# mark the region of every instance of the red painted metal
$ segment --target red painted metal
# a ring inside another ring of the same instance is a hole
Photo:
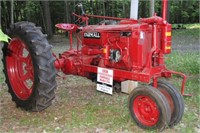
[[[161,44],[162,42],[162,47],[161,48],[164,54],[170,54],[171,52],[171,47],[172,41],[171,34],[172,26],[170,24],[166,23],[167,24],[161,25],[163,26],[162,31],[162,36],[161,40],[162,38]]]
[[[61,24],[56,24],[55,26],[60,29],[64,31],[76,31],[79,27],[77,25],[73,24],[63,23],[59,23]]]
[[[158,121],[160,116],[160,112],[158,107],[156,103],[153,99],[148,96],[144,95],[139,95],[141,96],[137,96],[134,100],[133,103],[132,108],[135,114],[135,115],[137,118],[143,125],[148,126],[152,126],[156,125]]]
[[[71,52],[73,49],[72,45],[73,43],[73,32],[75,32],[79,27],[78,26],[74,24],[61,23],[59,24],[54,25],[57,27],[57,28],[66,32],[69,32],[70,48]]]
[[[192,94],[186,94],[185,91],[185,87],[187,76],[184,74],[180,72],[176,72],[171,70],[167,72],[172,74],[181,76],[183,78],[181,88],[181,94],[184,96],[192,96]]]
[[[153,87],[156,88],[158,87],[158,80],[156,76],[154,79],[153,77]]]
[[[163,18],[156,16],[156,13],[153,17],[147,18],[141,18],[139,21],[131,19],[125,18],[120,18],[91,15],[83,14],[85,15],[78,15],[73,13],[81,22],[85,22],[87,26],[81,27],[76,26],[73,24],[62,24],[57,27],[66,31],[71,31],[71,35],[76,34],[78,44],[76,50],[72,50],[71,41],[70,44],[70,50],[63,53],[59,56],[55,62],[55,67],[60,70],[67,74],[71,74],[78,75],[90,78],[90,74],[97,74],[97,68],[102,67],[112,69],[114,74],[114,80],[118,81],[131,80],[149,83],[153,80],[153,84],[156,89],[157,85],[157,79],[161,77],[171,77],[171,74],[176,74],[180,75],[184,77],[182,85],[182,94],[184,94],[184,89],[186,77],[184,74],[175,72],[167,69],[165,63],[165,54],[171,53],[171,25],[166,22],[166,7],[167,1],[165,0],[163,2]],[[109,19],[114,19],[120,21],[115,25],[88,25],[89,17],[93,17]],[[83,45],[79,50],[79,44]],[[76,29],[80,29],[77,34]],[[72,38],[70,35],[70,41]],[[70,27],[77,27],[73,28]]]
[[[167,12],[168,0],[162,0],[162,15],[163,21],[166,21]]]
[[[14,92],[19,99],[24,100],[28,99],[31,96],[33,87],[34,78],[34,74],[32,61],[31,57],[29,53],[29,50],[22,40],[16,37],[11,40],[9,45],[8,46],[9,51],[10,51],[9,56],[6,56],[6,65],[7,70],[6,70],[9,77],[10,83],[12,87]]]
[[[88,17],[100,18],[105,19],[118,20],[127,20],[136,21],[134,22],[138,23],[138,20],[127,18],[120,18],[116,17],[102,16],[96,15],[86,14],[87,18]]]
[[[87,26],[88,24],[89,18],[93,18],[91,17],[98,18],[107,19],[116,20],[127,20],[133,23],[138,23],[138,20],[127,18],[120,18],[116,17],[102,16],[89,14],[79,15],[75,14],[77,13],[73,13],[71,14],[75,16],[79,18],[78,19],[77,21],[81,21],[82,24],[84,21]],[[122,21],[124,22],[126,21]]]
[[[163,20],[163,18],[156,16],[156,14],[153,15],[155,16],[148,18],[140,18],[139,21],[143,23],[156,24],[154,23],[160,24],[164,23]]]
[[[78,17],[77,21],[81,21],[79,22],[84,23],[84,21],[87,26],[88,24],[88,22],[89,18],[85,15],[87,14],[82,15],[78,15],[75,13],[73,13],[71,14],[77,17]]]

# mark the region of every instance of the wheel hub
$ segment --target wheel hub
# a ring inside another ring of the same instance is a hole
[[[6,58],[6,62],[7,66],[6,67],[9,79],[14,92],[19,99],[24,100],[28,99],[31,96],[33,87],[34,79],[34,73],[32,61],[29,51],[29,50],[22,40],[18,38],[13,38],[9,44],[8,47],[9,54]]]
[[[138,120],[142,123],[147,126],[153,126],[157,123],[159,118],[159,114],[160,114],[157,106],[154,100],[153,100],[148,96],[143,95],[141,96],[137,96],[134,101],[133,104],[133,109],[135,113]]]

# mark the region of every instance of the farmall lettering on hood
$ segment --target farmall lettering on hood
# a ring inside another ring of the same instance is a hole
[[[100,39],[100,32],[85,32],[84,34],[84,38],[93,38]]]

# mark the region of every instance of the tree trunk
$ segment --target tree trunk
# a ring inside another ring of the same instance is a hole
[[[146,1],[141,1],[141,17],[145,18],[146,16]]]
[[[106,0],[104,2],[105,12],[105,16],[109,16],[108,5],[108,1]]]
[[[48,35],[49,38],[52,38],[53,34],[52,29],[52,25],[50,12],[49,5],[49,1],[41,1],[43,7],[43,11],[45,20],[46,27],[45,25],[45,30]]]
[[[65,1],[65,22],[70,23],[71,22],[70,17],[71,19],[70,14],[71,14],[70,11],[70,1],[66,0]]]
[[[199,18],[199,22],[200,22],[200,17],[196,17],[196,18]],[[199,5],[200,5],[200,1],[199,1]],[[196,22],[198,22],[197,20]],[[200,10],[200,7],[199,10]],[[198,19],[197,19],[198,20]]]
[[[103,16],[105,16],[106,9],[105,8],[105,1],[103,0],[102,5],[103,3]]]
[[[42,21],[41,26],[43,26],[43,28],[46,32],[46,27],[44,15],[42,5],[40,4],[39,6],[40,8],[41,13],[42,11],[41,15]]]
[[[14,0],[11,0],[11,24],[14,24]]]
[[[154,7],[155,7],[155,3],[154,0],[150,0],[150,9],[149,7],[150,11],[149,10],[150,14],[150,17],[153,16],[154,12],[155,12]],[[169,1],[168,0],[168,2],[169,2]]]
[[[130,17],[130,9],[131,11],[130,6],[131,3],[130,0],[128,5],[125,5],[125,17],[128,18]]]
[[[178,19],[179,17],[178,23],[182,23],[182,5],[183,1],[182,0],[178,2],[180,2],[179,15],[179,16]]]
[[[114,17],[115,15],[115,2],[117,1],[111,1],[111,16]]]
[[[123,6],[122,4],[123,8],[123,11],[122,16],[123,18],[127,16],[124,15],[126,14],[125,5],[125,1],[122,2]]]
[[[167,8],[167,21],[170,22],[170,1],[168,1]]]
[[[0,30],[1,28],[1,15],[2,17],[1,10],[1,1],[0,4]]]

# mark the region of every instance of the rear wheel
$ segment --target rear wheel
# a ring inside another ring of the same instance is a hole
[[[151,128],[157,129],[161,131],[165,129],[169,122],[171,117],[171,114],[169,105],[166,99],[162,93],[158,90],[150,86],[141,86],[143,87],[138,87],[134,89],[131,93],[129,97],[129,109],[131,116],[136,123],[136,124],[142,128],[153,129]]]
[[[166,98],[170,106],[171,112],[172,116],[171,114],[171,119],[169,125],[169,127],[173,127],[175,125],[179,123],[182,118],[184,111],[184,101],[182,96],[176,88],[177,87],[175,87],[171,84],[165,81],[158,81],[158,89]]]
[[[34,23],[24,22],[18,22],[11,26],[11,28],[8,34],[12,38],[10,42],[4,45],[3,50],[3,57],[4,71],[6,79],[7,84],[13,100],[17,106],[22,108],[26,110],[35,111],[40,111],[46,108],[51,105],[51,103],[55,96],[56,80],[55,81],[56,74],[56,70],[54,67],[54,62],[55,58],[53,56],[51,51],[51,47],[48,43],[45,37],[38,27],[35,27]]]

